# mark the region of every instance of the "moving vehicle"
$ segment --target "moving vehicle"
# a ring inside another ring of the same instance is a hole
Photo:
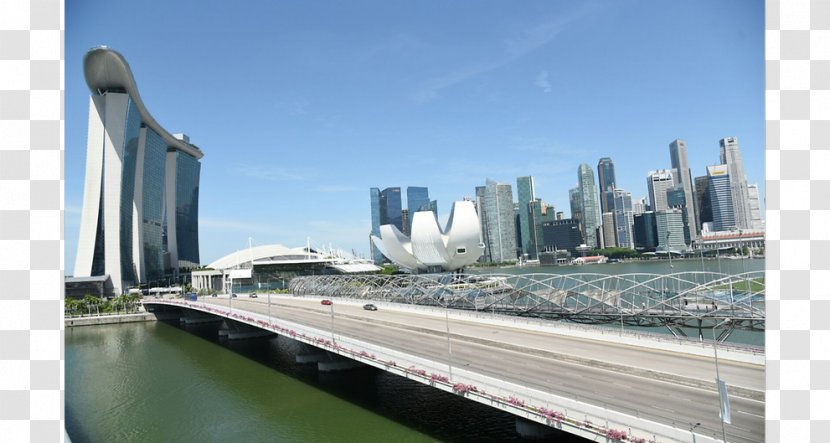
[[[250,293],[249,298],[257,298],[257,294],[254,292],[252,293]]]
[[[325,299],[321,301],[322,306],[323,305],[331,305],[333,304],[331,300]]]
[[[377,311],[377,307],[373,304],[367,304],[363,305],[363,307],[364,310],[373,311]]]

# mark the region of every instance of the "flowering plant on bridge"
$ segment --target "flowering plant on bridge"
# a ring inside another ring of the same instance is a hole
[[[560,423],[564,418],[564,414],[558,411],[551,410],[541,407],[538,412],[545,417],[549,422],[555,422]]]
[[[525,405],[524,401],[514,396],[510,396],[508,399],[508,403],[515,406],[520,407],[525,407]]]
[[[430,382],[434,382],[438,381],[446,383],[450,381],[449,380],[447,376],[442,375],[434,373],[433,372],[430,376]]]
[[[408,372],[423,376],[426,376],[426,371],[422,369],[417,368],[413,365],[408,368],[407,371]]]
[[[628,436],[626,432],[620,430],[614,429],[608,429],[606,432],[606,436],[611,439],[621,441],[626,440]]]
[[[470,384],[456,383],[453,386],[453,391],[459,394],[463,395],[469,392],[476,392],[474,393],[480,392],[476,386]]]

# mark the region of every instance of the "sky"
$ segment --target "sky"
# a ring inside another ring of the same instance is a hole
[[[626,0],[612,1],[331,1],[169,1],[117,2],[78,0],[66,4],[65,69],[65,229],[67,274],[73,271],[83,198],[89,103],[89,91],[83,77],[83,56],[91,47],[105,45],[120,52],[130,64],[140,94],[151,115],[170,133],[185,133],[202,149],[199,218],[201,263],[206,264],[249,245],[280,243],[289,247],[329,245],[369,257],[370,188],[426,186],[438,205],[440,222],[446,222],[453,201],[469,197],[488,179],[511,184],[516,195],[516,177],[533,175],[537,197],[569,216],[568,190],[576,185],[578,164],[587,163],[594,171],[601,156],[613,158],[618,186],[638,197],[647,197],[646,176],[650,170],[671,168],[668,144],[678,138],[686,141],[692,177],[704,175],[706,166],[719,163],[719,139],[730,136],[739,137],[748,183],[758,183],[764,199],[764,89],[763,2]]]

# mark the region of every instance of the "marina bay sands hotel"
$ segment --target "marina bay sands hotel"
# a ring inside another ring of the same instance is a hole
[[[110,276],[116,294],[124,292],[128,287],[144,284],[154,285],[166,279],[178,279],[180,269],[199,267],[198,206],[201,150],[190,142],[185,134],[172,135],[151,116],[141,99],[129,65],[120,53],[105,47],[96,47],[87,52],[84,61],[85,79],[91,93],[89,111],[86,169],[83,206],[74,277]]]

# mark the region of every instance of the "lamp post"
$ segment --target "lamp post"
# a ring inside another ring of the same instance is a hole
[[[331,327],[332,343],[335,343],[334,321],[334,315],[335,315],[334,311],[333,302],[328,306],[330,306],[331,318]]]
[[[698,422],[696,423],[689,423],[692,425],[689,431],[692,435],[692,439],[693,443],[697,442],[696,441],[696,437],[694,431],[694,429],[701,425],[702,424]]]
[[[717,351],[717,338],[715,334],[715,330],[721,325],[730,321],[729,317],[724,319],[724,320],[712,327],[713,342],[714,354],[715,358],[716,374],[716,383],[718,390],[719,403],[720,417],[722,429],[723,439],[724,443],[726,443],[726,436],[724,418],[725,413],[723,399],[721,392],[720,385],[721,382],[719,374],[719,365]]]

